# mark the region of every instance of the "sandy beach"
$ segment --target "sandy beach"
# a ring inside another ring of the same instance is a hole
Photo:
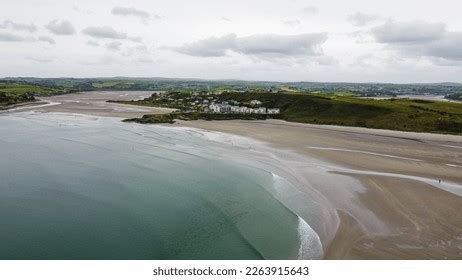
[[[337,228],[327,225],[322,229],[316,229],[323,242],[326,259],[462,259],[462,219],[460,215],[462,208],[462,137],[455,136],[387,131],[358,128],[324,126],[290,123],[275,121],[209,121],[179,122],[174,126],[184,126],[254,138],[269,143],[279,150],[288,150],[305,157],[307,162],[318,160],[318,168],[326,162],[329,175],[319,175],[310,167],[292,167],[293,171],[301,176],[298,186],[302,192],[312,193],[312,187],[324,197],[335,211],[339,220]],[[329,163],[339,167],[332,169]]]
[[[260,161],[264,167],[292,182],[300,192],[300,197],[288,198],[294,212],[308,222],[320,237],[325,259],[462,259],[462,164],[462,136],[402,132],[359,128],[302,124],[273,120],[263,121],[180,121],[169,127],[190,129],[203,134],[210,132],[209,137],[217,137],[217,141],[228,141],[231,146],[249,142],[242,150],[242,159],[245,159],[246,149],[252,149],[252,153],[257,152]],[[150,95],[150,92],[93,92],[42,98],[45,103],[15,108],[13,112],[32,111],[44,113],[55,112],[122,118],[137,117],[147,114],[171,112],[169,109],[132,106],[105,102],[110,99],[130,100]],[[308,199],[318,206],[307,210],[303,204]]]

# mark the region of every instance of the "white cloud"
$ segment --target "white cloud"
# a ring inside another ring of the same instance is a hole
[[[130,16],[134,16],[148,19],[149,18],[151,17],[149,13],[146,11],[141,10],[131,7],[123,7],[117,6],[119,7],[114,7],[111,12],[113,15]]]
[[[131,37],[129,36],[125,33],[116,31],[116,30],[109,26],[103,26],[99,27],[89,27],[85,28],[82,32],[85,34],[94,38],[101,39],[112,39],[127,40],[131,40],[136,42],[140,42],[142,38],[138,37]]]
[[[230,34],[219,37],[213,37],[186,44],[180,47],[170,48],[178,52],[193,56],[206,57],[217,57],[224,56],[230,51],[246,55],[256,56],[262,58],[268,58],[271,56],[279,57],[284,56],[288,57],[305,56],[313,56],[322,55],[322,51],[321,47],[327,40],[327,33],[304,33],[306,34],[291,35],[261,34],[243,37],[238,37],[234,34]]]
[[[90,40],[91,41],[87,41],[86,44],[86,45],[94,47],[100,46],[100,44],[98,42]]]
[[[14,22],[10,20],[6,20],[2,22],[4,23],[0,23],[0,29],[10,29],[18,31],[26,31],[32,33],[37,31],[37,27],[33,24],[26,24]]]
[[[15,34],[4,32],[0,32],[0,41],[3,42],[21,42],[28,41],[28,38],[20,36]]]
[[[413,21],[411,22],[388,22],[372,29],[372,34],[379,43],[385,44],[407,55],[435,58],[438,61],[462,61],[462,32],[451,32],[447,31],[446,25],[442,23],[429,23],[422,21]]]
[[[109,50],[114,51],[119,51],[121,49],[122,43],[117,41],[115,41],[113,42],[108,43],[104,46]]]
[[[48,36],[39,36],[38,39],[39,41],[46,42],[53,45],[56,44],[56,41],[52,38]]]
[[[446,28],[445,24],[441,23],[429,23],[422,21],[396,22],[397,21],[388,21],[383,24],[372,29],[372,33],[378,42],[385,43],[402,43],[425,42],[432,41],[441,37],[446,32]]]
[[[139,9],[132,7],[124,7],[118,6],[113,8],[111,12],[113,15],[120,16],[126,16],[124,17],[130,16],[140,18],[144,24],[148,24],[150,20],[157,20],[161,18],[160,16],[156,14],[152,14],[147,11]]]
[[[74,27],[70,21],[66,20],[58,21],[60,20],[54,20],[50,22],[45,26],[50,32],[51,32],[56,35],[72,35],[76,33],[76,31]]]
[[[354,26],[361,27],[367,25],[380,19],[380,16],[376,15],[372,15],[358,12],[357,13],[351,14],[347,17],[347,20],[353,24]]]

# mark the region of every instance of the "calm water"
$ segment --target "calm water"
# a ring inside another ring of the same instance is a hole
[[[317,258],[322,254],[309,226],[271,195],[267,188],[275,188],[277,184],[289,184],[267,172],[231,161],[223,156],[223,150],[233,154],[232,147],[202,138],[190,131],[162,127],[125,124],[115,119],[53,114],[20,113],[0,116],[0,259],[262,259],[292,259],[300,257]]]

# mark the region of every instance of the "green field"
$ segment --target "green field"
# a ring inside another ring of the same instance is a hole
[[[47,87],[35,85],[18,83],[0,83],[0,106],[5,106],[12,105],[25,102],[30,102],[35,101],[35,96],[47,96],[66,93],[67,92],[65,89],[52,87]]]
[[[438,102],[418,100],[398,99],[382,100],[364,99],[352,97],[330,95],[326,96],[305,94],[273,94],[253,92],[244,94],[240,93],[225,93],[220,96],[220,100],[235,100],[241,102],[247,102],[254,99],[262,101],[263,106],[281,108],[281,118],[288,121],[295,122],[352,126],[408,131],[462,134],[462,103],[448,102]]]

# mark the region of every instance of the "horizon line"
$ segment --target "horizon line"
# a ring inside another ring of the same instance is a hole
[[[462,85],[462,82],[454,82],[450,81],[440,82],[381,82],[373,81],[363,82],[341,81],[309,81],[305,80],[297,81],[271,80],[259,80],[228,78],[209,79],[205,78],[195,78],[187,77],[189,78],[174,77],[148,76],[150,77],[134,76],[110,76],[88,77],[74,77],[70,76],[52,77],[24,76],[2,76],[0,80],[17,79],[44,79],[42,80],[51,79],[118,79],[145,79],[174,80],[205,81],[222,82],[226,81],[247,82],[275,83],[315,83],[338,84],[383,84],[406,85],[416,85],[425,84],[430,85],[455,84]]]

